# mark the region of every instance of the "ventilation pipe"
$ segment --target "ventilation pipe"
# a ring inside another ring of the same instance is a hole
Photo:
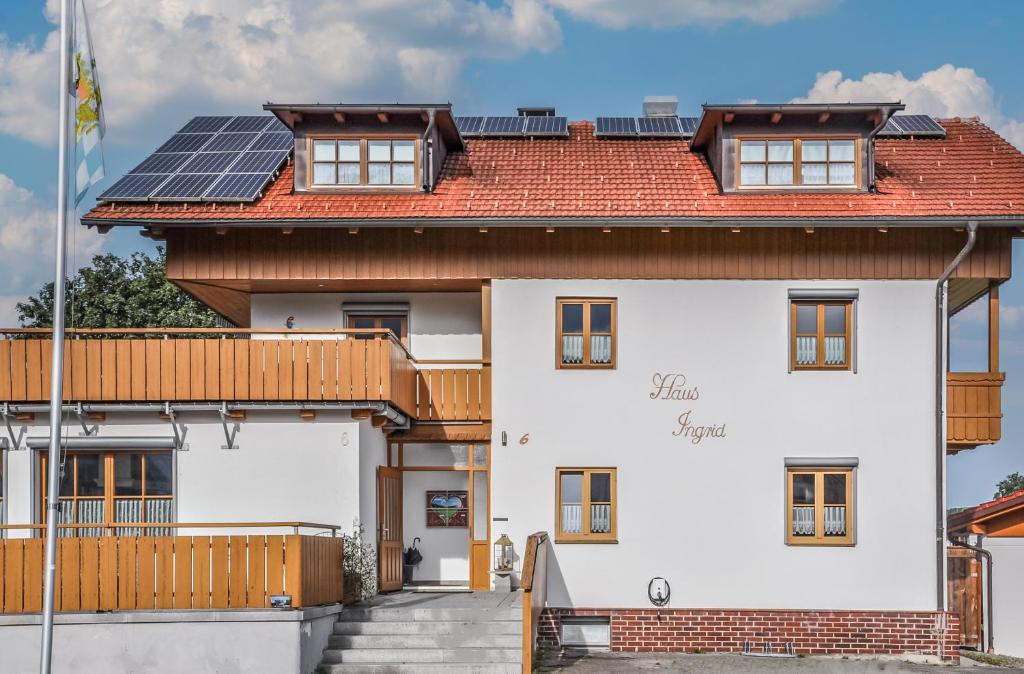
[[[936,283],[935,308],[935,467],[936,489],[935,493],[936,535],[936,598],[937,610],[945,611],[946,569],[946,544],[945,481],[946,443],[944,405],[946,381],[945,336],[946,321],[945,286],[948,280],[973,249],[976,243],[978,224],[975,220],[967,223],[967,239],[963,247],[947,267]]]

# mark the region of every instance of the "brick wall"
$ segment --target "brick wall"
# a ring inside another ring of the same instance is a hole
[[[936,631],[941,612],[748,610],[674,609],[569,609],[549,608],[544,610],[538,626],[538,640],[541,647],[559,647],[559,621],[566,616],[610,616],[613,651],[669,651],[740,652],[744,641],[751,641],[759,651],[765,641],[770,641],[778,652],[792,641],[798,654],[893,655],[916,654],[935,656],[940,647],[943,659],[958,661],[959,627],[957,614],[944,613],[945,630]]]

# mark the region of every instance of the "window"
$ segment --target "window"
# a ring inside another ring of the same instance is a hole
[[[802,139],[743,139],[739,141],[738,187],[763,188],[804,186],[811,187],[856,187],[858,183],[857,169],[857,139]]]
[[[113,451],[109,452],[70,452],[65,455],[59,483],[59,504],[60,524],[94,524],[98,526],[58,530],[61,536],[99,536],[109,532],[113,523],[163,523],[173,521],[173,457],[170,451],[137,452],[133,451]],[[112,532],[118,535],[169,535],[170,529],[154,528],[115,527]],[[47,456],[41,453],[42,511],[45,517]]]
[[[556,367],[561,369],[580,368],[615,368],[616,334],[616,299],[559,299],[556,303],[556,327],[557,335],[556,348],[557,354]]]
[[[586,469],[561,468],[556,470],[557,528],[556,542],[616,542],[616,468]]]
[[[311,144],[310,187],[363,186],[379,187],[384,186],[414,187],[417,183],[417,139],[312,139]]]
[[[852,501],[853,470],[849,468],[790,468],[787,472],[787,543],[793,545],[853,545]]]
[[[791,306],[791,368],[795,370],[849,370],[851,359],[852,301],[792,301]]]
[[[400,314],[377,315],[349,314],[347,318],[347,328],[352,329],[384,329],[391,330],[404,345],[408,346],[407,316]],[[355,335],[356,339],[371,339],[375,336],[369,334]]]

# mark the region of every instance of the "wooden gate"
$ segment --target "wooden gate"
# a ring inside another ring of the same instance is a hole
[[[402,518],[402,474],[398,468],[378,466],[378,497],[378,548],[379,588],[381,592],[389,592],[401,590],[403,585],[402,563],[403,559]]]
[[[947,549],[948,561],[947,577],[948,583],[948,604],[950,610],[959,614],[960,633],[960,646],[984,651],[983,635],[982,566],[975,552],[963,548],[951,547]]]

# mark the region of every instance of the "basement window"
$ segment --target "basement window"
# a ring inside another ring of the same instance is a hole
[[[606,616],[576,616],[572,617],[563,617],[561,621],[561,643],[562,647],[591,648],[597,649],[610,647],[611,638],[610,625],[610,618]]]
[[[309,147],[310,167],[307,183],[312,188],[349,187],[413,187],[418,184],[419,168],[417,160],[419,139],[413,138],[311,138]]]

